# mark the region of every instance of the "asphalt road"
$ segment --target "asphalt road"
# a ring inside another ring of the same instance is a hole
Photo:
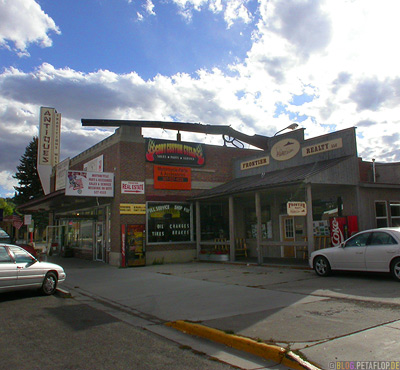
[[[132,325],[171,339],[171,330],[167,333],[164,323],[168,321],[185,320],[267,343],[274,343],[285,348],[297,351],[305,358],[323,369],[340,368],[342,361],[400,361],[400,284],[388,275],[380,274],[358,274],[342,273],[326,278],[317,277],[313,271],[279,266],[260,266],[241,264],[227,264],[195,263],[147,266],[139,268],[120,269],[97,262],[62,258],[54,261],[63,265],[67,272],[67,279],[64,286],[70,289],[77,302],[85,303],[85,299],[111,307],[118,312],[110,314],[123,320],[137,320]],[[264,365],[247,364],[239,367],[249,369],[261,369]],[[219,354],[213,348],[204,352],[220,359]],[[263,367],[275,367],[269,364]]]
[[[197,353],[189,347],[184,347],[145,330],[128,324],[100,310],[74,299],[67,299],[54,296],[47,297],[29,292],[5,293],[0,294],[0,370],[11,370],[64,370],[141,369],[145,370],[164,369],[211,369],[222,370],[233,369],[228,365],[217,362],[201,353]]]

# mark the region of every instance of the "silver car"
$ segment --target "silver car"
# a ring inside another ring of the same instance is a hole
[[[310,267],[314,269],[317,275],[322,276],[326,276],[330,274],[332,270],[360,271],[379,272],[390,272],[395,279],[400,281],[400,228],[381,228],[362,231],[343,242],[340,246],[318,250],[311,253],[309,261]]]
[[[66,276],[64,269],[60,266],[52,263],[44,262],[40,262],[23,248],[9,244],[0,244],[0,292],[5,292],[17,290],[32,289],[39,289],[44,295],[51,295],[56,291],[57,285],[65,280]]]

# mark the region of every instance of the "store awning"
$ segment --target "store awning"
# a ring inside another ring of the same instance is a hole
[[[347,156],[346,157],[316,162],[304,165],[284,169],[245,177],[237,178],[229,182],[206,191],[192,198],[192,200],[202,200],[242,193],[260,190],[277,187],[293,185],[310,181],[312,177],[335,166],[351,157]]]
[[[86,207],[91,207],[97,205],[102,204],[111,198],[104,198],[73,196],[66,196],[64,189],[50,193],[38,199],[35,199],[17,207],[18,210],[24,213],[29,212],[47,212],[68,210],[79,209]]]

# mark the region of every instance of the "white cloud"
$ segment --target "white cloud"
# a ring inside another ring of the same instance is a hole
[[[156,13],[154,11],[154,5],[151,0],[146,0],[146,2],[143,6],[146,11],[149,15],[156,15]]]
[[[3,193],[0,197],[13,197],[15,192],[14,186],[18,186],[18,181],[12,177],[14,174],[8,171],[0,171],[0,189],[3,188],[4,195]]]
[[[171,76],[158,75],[147,82],[136,73],[118,74],[107,70],[85,73],[69,68],[59,69],[45,62],[30,74],[11,67],[0,73],[0,142],[4,159],[0,163],[0,171],[12,172],[18,159],[37,130],[39,109],[40,105],[53,106],[62,113],[62,157],[73,156],[107,136],[113,130],[87,129],[82,127],[80,118],[104,118],[196,122],[228,125],[247,134],[271,135],[300,117],[307,136],[315,136],[357,125],[359,155],[367,159],[374,158],[379,161],[400,161],[400,138],[398,133],[400,98],[400,73],[398,69],[397,42],[400,26],[396,18],[399,8],[397,0],[385,0],[378,3],[372,0],[330,0],[322,1],[300,0],[283,1],[275,0],[259,0],[259,22],[254,33],[253,44],[245,59],[225,69],[199,70],[196,75],[178,74]],[[227,21],[235,19],[235,12],[227,19],[227,1],[195,1],[173,0],[178,5],[189,12],[205,10],[224,13]],[[182,139],[221,143],[220,137],[184,133]],[[144,135],[173,138],[176,133],[145,129]],[[246,11],[236,19],[245,20]]]
[[[207,9],[216,14],[223,13],[228,29],[233,25],[235,21],[241,21],[245,23],[250,23],[252,19],[252,15],[246,6],[250,0],[231,0],[227,1],[217,0],[170,0],[179,7],[182,16],[190,22],[193,16],[193,11],[202,11],[203,9]]]
[[[48,47],[52,45],[52,41],[48,34],[52,32],[59,34],[61,33],[52,18],[45,14],[38,3],[33,0],[0,0],[0,45],[11,50],[12,48],[21,55],[29,55],[26,49],[30,44],[35,43],[42,47]],[[14,46],[10,46],[10,41]]]

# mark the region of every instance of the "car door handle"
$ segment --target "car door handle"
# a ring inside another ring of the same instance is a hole
[[[363,252],[356,252],[356,254],[363,254]]]

